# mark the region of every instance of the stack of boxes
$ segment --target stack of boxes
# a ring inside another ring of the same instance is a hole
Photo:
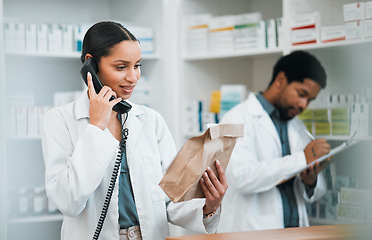
[[[234,44],[234,48],[236,51],[250,49],[258,49],[262,50],[266,48],[265,39],[265,24],[262,20],[261,13],[256,12],[256,13],[243,14],[234,16],[234,27],[233,34]]]
[[[359,223],[372,222],[372,191],[358,188],[356,178],[336,175],[335,164],[331,162],[323,171],[327,186],[327,190],[324,196],[316,202],[307,205],[307,209],[309,217],[343,222],[346,223]]]
[[[234,48],[234,40],[233,36],[234,24],[234,16],[230,15],[226,16],[213,17],[209,23],[209,52],[213,53],[226,52],[233,52]]]
[[[292,45],[296,45],[309,44],[318,43],[319,41],[320,18],[320,14],[317,12],[313,12],[311,13],[298,14],[290,18],[291,40]]]
[[[341,188],[340,195],[340,204],[337,205],[337,220],[341,220],[346,221],[360,223],[367,222],[372,223],[372,211],[371,213],[372,207],[372,191],[368,190],[357,189],[349,188]]]
[[[11,52],[46,53],[66,53],[81,52],[82,48],[83,37],[91,24],[72,24],[42,23],[38,24],[32,23],[26,23],[22,22],[18,19],[14,19],[6,18],[4,21],[5,50]],[[144,54],[154,53],[154,39],[153,30],[149,28],[133,26],[128,30],[132,31],[137,38],[141,43],[141,48]]]
[[[203,14],[188,16],[188,20],[185,33],[185,47],[187,55],[199,55],[208,53],[212,54],[221,52],[225,53],[254,50],[275,49],[281,47],[282,29],[282,18],[263,20],[260,12],[254,12],[252,13],[248,13],[236,15],[213,16],[209,14]]]
[[[343,7],[345,26],[346,39],[358,39],[362,38],[363,34],[363,26],[364,22],[363,21],[365,17],[365,3],[363,2],[359,2],[355,3],[345,4]]]
[[[194,15],[188,18],[185,35],[185,48],[188,54],[204,54],[208,52],[208,25],[213,15],[209,14],[200,14],[198,15]]]
[[[304,123],[309,131],[310,132],[316,135],[337,136],[349,136],[354,135],[358,137],[365,137],[372,134],[372,120],[371,116],[372,111],[370,111],[372,98],[367,96],[371,93],[364,93],[363,95],[355,94],[330,94],[328,97],[328,108],[316,108],[312,109],[308,108],[298,116]]]

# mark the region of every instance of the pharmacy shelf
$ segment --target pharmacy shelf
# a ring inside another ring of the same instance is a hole
[[[22,218],[10,219],[8,220],[8,224],[28,223],[30,223],[47,222],[58,221],[62,221],[63,219],[63,215],[61,214],[55,214],[51,215],[39,216],[26,217]]]
[[[334,42],[322,43],[311,44],[303,45],[293,46],[289,49],[292,51],[299,50],[313,50],[326,48],[339,47],[349,46],[356,45],[364,44],[368,44],[372,43],[372,38],[367,38],[363,39],[360,39],[346,40]]]
[[[82,53],[77,52],[69,53],[47,53],[49,52],[43,53],[23,52],[5,51],[6,55],[13,56],[22,56],[37,57],[41,57],[60,58],[71,58],[73,59],[80,58],[81,54]],[[162,57],[158,54],[142,54],[142,58],[146,60],[157,60],[161,58]]]
[[[263,55],[282,55],[282,51],[281,49],[263,50],[259,50],[253,49],[251,50],[241,51],[222,53],[210,53],[194,55],[186,55],[182,58],[185,60],[192,61],[200,60],[221,59],[233,58],[250,57],[258,56]]]

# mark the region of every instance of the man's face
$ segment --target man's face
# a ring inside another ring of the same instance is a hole
[[[289,120],[293,118],[307,108],[309,103],[316,98],[322,87],[316,82],[309,78],[305,78],[303,82],[294,81],[289,84],[286,82],[281,89],[279,94],[278,99],[275,103],[275,107],[279,110],[281,119],[284,120]]]

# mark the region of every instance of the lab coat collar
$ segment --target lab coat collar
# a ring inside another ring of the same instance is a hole
[[[87,91],[84,91],[80,96],[75,102],[75,112],[76,120],[77,120],[84,118],[89,118],[89,108],[90,104]]]
[[[281,155],[281,146],[280,139],[274,124],[271,119],[269,115],[263,107],[257,98],[255,94],[256,93],[250,93],[247,100],[246,101],[246,105],[247,109],[251,111],[253,117],[255,117],[261,119],[257,122],[261,125],[261,128],[266,130],[275,140],[278,150]]]

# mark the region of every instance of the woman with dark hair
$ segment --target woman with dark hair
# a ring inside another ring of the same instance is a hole
[[[129,112],[119,113],[111,109],[121,101],[129,99],[140,76],[141,54],[139,42],[126,28],[116,22],[101,22],[92,26],[87,32],[84,38],[81,58],[82,62],[93,59],[98,68],[97,75],[103,86],[98,93],[94,89],[91,72],[87,74],[88,91],[81,95],[76,101],[53,109],[46,114],[44,121],[42,140],[44,158],[46,169],[46,188],[48,197],[64,215],[61,238],[66,240],[99,239],[164,239],[169,233],[168,222],[202,233],[214,233],[219,221],[220,205],[227,188],[224,171],[218,162],[216,165],[219,175],[218,179],[209,168],[199,182],[207,198],[174,204],[168,199],[158,184],[176,153],[174,142],[163,118],[155,111],[147,107],[130,103],[131,107]],[[115,170],[121,172],[115,176]],[[111,96],[116,98],[110,101]]]

